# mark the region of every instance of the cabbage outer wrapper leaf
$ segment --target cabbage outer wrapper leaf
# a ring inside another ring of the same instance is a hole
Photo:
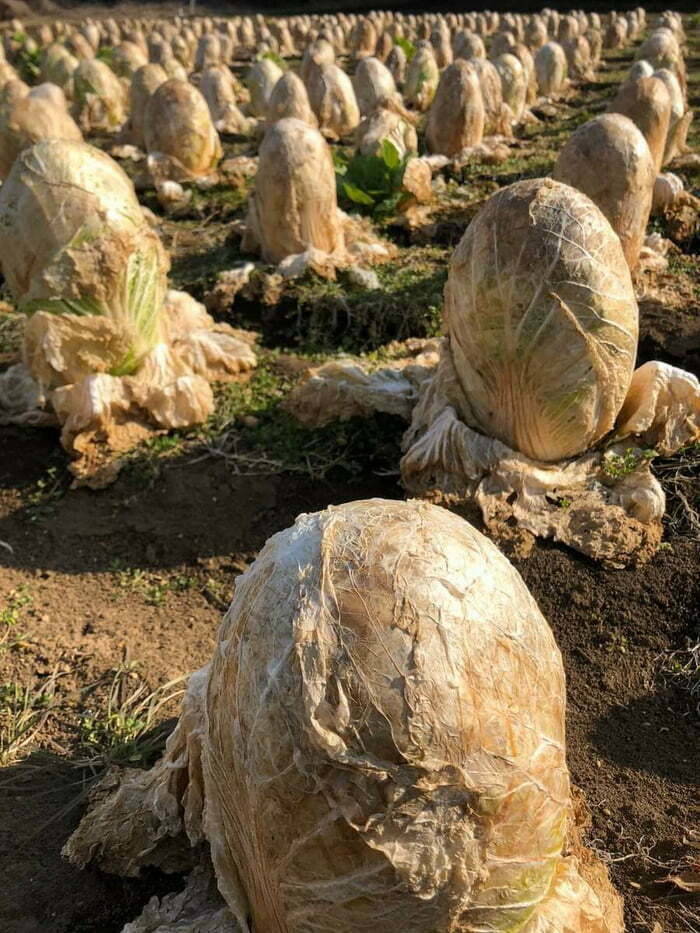
[[[498,536],[506,535],[513,522],[532,535],[560,541],[589,556],[617,567],[652,556],[661,540],[661,522],[665,509],[665,495],[641,452],[650,449],[665,457],[700,439],[700,385],[693,375],[661,362],[649,362],[636,370],[613,432],[607,444],[571,459],[553,463],[534,460],[473,429],[460,418],[455,401],[460,391],[450,352],[444,351],[435,375],[423,382],[410,427],[404,437],[401,470],[403,485],[410,492],[454,504],[472,500],[479,508],[486,524]],[[606,457],[624,457],[630,448],[639,450],[639,466],[628,475],[613,479],[605,469]]]
[[[25,424],[52,412],[62,426],[61,443],[76,458],[70,468],[79,479],[97,487],[115,479],[120,465],[115,458],[155,432],[202,423],[213,412],[214,402],[210,381],[232,380],[257,365],[250,334],[213,321],[201,305],[182,292],[170,291],[165,305],[161,340],[142,359],[133,374],[119,376],[111,373],[113,361],[123,358],[124,336],[108,317],[37,312],[29,318],[25,329],[24,364],[0,376],[0,421]]]
[[[97,59],[81,61],[73,74],[73,116],[83,132],[88,133],[98,131],[117,132],[125,122],[127,114],[127,96],[123,84],[109,66]]]
[[[200,865],[195,868],[188,877],[185,889],[178,893],[167,895],[161,899],[152,897],[137,920],[127,924],[121,933],[239,933],[240,929],[218,891],[214,874],[210,865]]]
[[[378,926],[389,933],[515,931],[527,933],[620,933],[621,908],[602,867],[570,837],[577,856],[565,851],[573,817],[564,751],[564,671],[553,636],[521,579],[492,543],[455,515],[425,503],[369,500],[299,517],[294,527],[271,538],[250,570],[238,579],[234,600],[224,620],[212,664],[192,677],[180,720],[161,762],[149,772],[127,772],[115,790],[101,795],[65,848],[65,855],[81,866],[94,858],[103,866],[135,872],[140,864],[157,864],[178,834],[197,845],[203,827],[221,891],[243,933],[250,933],[249,919],[265,933],[354,933]]]
[[[453,505],[471,501],[477,505],[487,526],[499,537],[517,537],[511,529],[513,521],[528,535],[558,540],[594,558],[618,566],[650,556],[659,544],[666,497],[641,452],[653,448],[660,456],[669,456],[700,439],[700,387],[695,376],[661,362],[648,362],[636,370],[614,430],[606,444],[572,459],[552,463],[533,460],[465,424],[457,413],[455,400],[460,392],[450,355],[440,351],[440,341],[407,341],[405,358],[375,369],[360,359],[337,360],[311,370],[289,395],[284,407],[305,425],[315,427],[357,416],[367,416],[377,411],[399,415],[412,423],[404,438],[404,456],[401,464],[403,484],[410,492]],[[640,451],[640,464],[631,474],[615,480],[603,470],[607,456],[624,457],[630,446]]]
[[[215,178],[218,164],[223,154],[219,137],[212,121],[207,103],[201,93],[186,81],[170,80],[160,85],[150,98],[147,105],[144,126],[144,134],[148,157],[148,167],[155,183],[168,180],[179,182]]]
[[[141,241],[127,257],[122,271],[115,274],[118,284],[110,296],[110,305],[88,295],[78,298],[62,297],[35,298],[21,302],[20,310],[31,317],[26,328],[29,339],[43,317],[35,319],[38,311],[62,318],[84,318],[80,344],[75,345],[76,354],[85,355],[85,372],[105,371],[115,376],[133,374],[145,357],[161,341],[161,311],[165,297],[166,283],[162,266],[162,248],[156,235],[144,229]],[[81,246],[74,252],[66,251],[64,266],[92,262],[94,256],[93,247],[106,254],[111,244],[98,240],[96,244]],[[98,330],[103,341],[110,335],[111,350],[91,352],[82,342],[82,336],[96,335]],[[41,378],[42,383],[47,385],[56,384],[54,380]],[[55,323],[54,332],[61,330],[62,323]],[[59,383],[67,380],[58,372]],[[37,369],[41,369],[41,363],[37,361]],[[75,367],[71,375],[75,378]],[[118,245],[116,239],[111,245]]]
[[[6,179],[18,154],[41,139],[54,138],[82,141],[81,131],[65,108],[51,100],[30,94],[0,109],[0,179]]]
[[[445,292],[445,324],[457,379],[456,407],[465,423],[536,460],[557,461],[583,452],[611,430],[627,393],[634,368],[638,334],[638,312],[630,274],[618,236],[595,204],[579,191],[547,178],[513,184],[492,196],[469,227],[453,255]]]
[[[46,140],[21,153],[0,193],[0,242],[6,279],[20,309],[30,315],[40,310],[59,315],[101,316],[109,320],[124,338],[123,356],[98,369],[118,375],[134,371],[143,357],[162,339],[160,328],[169,261],[156,233],[148,227],[128,176],[111,158],[93,147],[77,142]]]
[[[412,339],[404,342],[405,358],[371,371],[360,360],[334,360],[310,370],[306,377],[294,387],[283,406],[302,423],[311,427],[321,427],[334,421],[381,412],[400,416],[409,421],[418,398],[421,384],[432,376],[439,359],[440,341],[435,339],[420,340]]]

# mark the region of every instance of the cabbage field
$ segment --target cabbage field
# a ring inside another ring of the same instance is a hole
[[[700,16],[668,10],[498,12],[445,4],[444,12],[243,13],[163,5],[55,10],[7,0],[0,26],[0,853],[0,929],[5,933],[504,933],[685,933],[700,930],[700,834],[697,817],[700,704],[700,131]]]

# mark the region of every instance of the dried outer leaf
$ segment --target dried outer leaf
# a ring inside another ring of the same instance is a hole
[[[0,110],[0,179],[6,179],[18,154],[41,139],[54,138],[82,141],[82,133],[66,109],[50,100],[31,93]]]
[[[462,421],[536,460],[557,461],[584,451],[612,429],[632,377],[638,333],[638,313],[630,274],[619,240],[601,212],[584,194],[548,178],[518,182],[492,196],[471,224],[453,255],[445,293],[445,327],[450,339],[446,347],[457,373],[459,390],[454,402]]]
[[[256,264],[251,262],[242,262],[233,268],[220,272],[213,287],[205,295],[205,303],[207,308],[220,314],[224,313],[230,309],[234,302],[236,295],[249,285],[253,273],[256,269]]]
[[[418,44],[416,51],[407,66],[404,90],[404,97],[407,104],[422,112],[426,111],[430,106],[437,90],[440,74],[433,49],[429,43],[421,40]]]
[[[516,571],[490,541],[455,515],[425,503],[369,500],[299,517],[294,527],[273,537],[237,584],[234,600],[222,626],[211,669],[197,672],[188,691],[180,723],[161,763],[137,781],[130,771],[111,797],[102,795],[67,845],[67,854],[80,865],[91,859],[133,875],[140,862],[159,864],[162,847],[178,835],[189,808],[202,814],[219,887],[243,933],[255,928],[270,933],[359,933],[378,923],[386,933],[433,933],[517,930],[522,933],[622,933],[621,905],[601,864],[580,846],[574,826],[564,745],[565,684],[561,658],[550,630]],[[182,901],[160,905],[169,921],[207,886],[205,872],[197,870]],[[197,786],[194,802],[182,795],[188,779]]]
[[[78,64],[72,75],[73,87],[73,115],[76,122],[83,132],[87,133],[99,131],[115,134],[125,122],[127,113],[126,91],[119,79],[107,64],[96,58],[86,58]],[[63,86],[60,81],[55,81],[59,86]]]
[[[7,282],[21,309],[30,314],[42,311],[57,317],[64,315],[99,316],[110,320],[128,343],[122,360],[109,371],[133,372],[142,357],[158,342],[169,260],[155,232],[148,227],[129,178],[109,156],[83,143],[60,140],[43,140],[20,154],[0,194],[0,240]]]
[[[166,895],[161,899],[153,896],[138,918],[124,927],[122,933],[239,933],[240,930],[217,888],[216,880],[210,864],[198,865],[189,875],[184,890],[178,893]]]
[[[192,847],[197,847],[203,840],[203,823],[204,789],[201,760],[205,724],[204,707],[208,670],[206,666],[190,676],[177,726],[168,738],[163,758],[151,770],[129,769],[110,771],[91,791],[91,805],[78,827],[64,846],[63,855],[81,868],[93,861],[106,871],[129,877],[137,876],[143,867],[154,865],[165,871],[182,871],[193,863]]]
[[[604,916],[599,898],[576,873],[576,862],[562,860],[570,806],[564,751],[564,681],[561,660],[549,630],[519,577],[493,545],[457,517],[425,504],[373,501],[349,504],[300,518],[295,527],[273,538],[239,585],[221,632],[207,691],[206,827],[221,891],[233,880],[234,898],[242,885],[255,929],[356,932],[375,924],[390,933],[489,929],[621,931],[619,902]],[[243,930],[249,929],[246,913],[237,914],[235,898],[231,905]]]
[[[426,128],[426,139],[430,152],[453,157],[466,148],[481,143],[483,138],[486,115],[479,77],[476,71],[469,63],[459,59],[443,71],[436,93],[429,110]]]
[[[250,104],[253,115],[260,118],[266,118],[270,97],[274,88],[283,75],[282,69],[270,58],[264,58],[255,62],[248,71],[246,82],[250,92]]]
[[[372,113],[367,116],[357,128],[357,149],[363,155],[381,155],[384,140],[389,140],[394,146],[400,158],[415,154],[418,147],[416,129],[407,113],[390,101],[383,99]]]
[[[96,315],[55,314],[44,311],[36,311],[26,322],[23,347],[23,359],[35,380],[44,390],[79,382],[91,374],[110,373],[118,369],[129,352],[131,343],[129,335],[119,328],[116,322],[109,318]]]
[[[634,482],[622,481],[613,489],[602,483],[602,456],[590,454],[559,465],[538,463],[471,429],[461,422],[452,408],[446,407],[433,423],[431,428],[409,447],[401,461],[402,481],[409,492],[453,504],[472,501],[479,507],[485,524],[496,538],[512,539],[514,526],[529,534],[562,542],[591,557],[617,567],[649,559],[661,541],[661,519],[665,506],[664,492],[646,467],[635,474]]]
[[[185,427],[203,423],[214,410],[213,392],[207,379],[193,372],[175,348],[163,343],[156,346],[143,362],[137,374],[124,380],[136,405],[140,407],[151,422],[160,427],[168,429]]]
[[[269,97],[266,115],[268,122],[273,123],[280,119],[291,118],[299,119],[313,127],[318,127],[318,121],[311,107],[307,91],[302,79],[292,71],[286,71],[275,85]]]
[[[433,199],[432,180],[432,171],[429,163],[423,158],[410,158],[406,164],[402,180],[402,190],[409,196],[399,205],[399,209],[404,213],[415,203],[422,204],[427,204]]]
[[[631,270],[636,269],[646,233],[657,177],[653,161],[646,140],[634,122],[621,114],[603,114],[586,123],[575,131],[561,150],[553,174],[554,178],[583,192],[598,206],[620,238],[625,256]]]
[[[332,63],[323,65],[310,71],[309,79],[306,83],[311,106],[318,120],[319,127],[323,133],[332,139],[343,139],[353,134],[360,122],[360,112],[351,79],[338,65]]]
[[[586,36],[578,35],[567,40],[563,45],[567,60],[568,74],[575,80],[591,82],[595,80],[595,73],[592,65],[590,44]]]
[[[168,75],[162,66],[154,63],[149,63],[141,67],[136,71],[131,79],[129,97],[129,116],[120,133],[119,141],[126,144],[132,144],[142,150],[146,150],[145,135],[144,130],[145,126],[147,105],[151,97],[162,83],[168,80]]]
[[[700,441],[700,383],[694,375],[662,362],[649,361],[635,371],[625,402],[619,414],[616,429],[616,436],[636,435],[647,447],[656,449],[662,456],[670,456],[686,445]]]
[[[40,387],[25,364],[16,363],[0,374],[0,425],[15,424],[35,426],[53,426],[57,423],[55,415],[44,408],[45,397]]]
[[[338,419],[343,420],[357,416],[366,416],[377,411],[395,414],[408,420],[417,396],[415,386],[405,377],[393,369],[378,370],[370,374],[365,372],[360,366],[342,361],[334,361],[312,371],[308,379],[292,392],[285,405],[286,409],[305,425],[322,426]]]
[[[515,123],[520,123],[525,116],[528,78],[520,61],[514,54],[502,54],[495,59],[494,64],[499,74],[501,80],[504,103],[510,108]]]
[[[288,256],[302,253],[311,247],[330,254],[344,255],[344,237],[337,206],[335,173],[329,147],[319,132],[300,120],[289,118],[280,121],[270,127],[262,143],[254,190],[250,199],[243,248],[249,250],[260,250],[264,261],[278,263]]]
[[[394,99],[397,95],[396,85],[389,69],[376,57],[372,55],[364,57],[359,63],[354,76],[353,85],[357,102],[362,116],[367,116],[373,112],[382,99]]]
[[[102,488],[115,480],[120,468],[119,455],[134,447],[154,432],[143,413],[133,410],[133,398],[126,379],[102,373],[88,376],[77,383],[56,388],[49,396],[50,404],[62,426],[61,444],[74,457],[70,469],[80,482],[95,488]]]
[[[565,51],[559,43],[551,41],[541,46],[534,57],[535,72],[539,93],[544,97],[555,99],[561,96],[566,89],[568,68]]]
[[[662,68],[653,73],[653,76],[663,81],[669,93],[671,104],[671,112],[662,165],[666,165],[678,155],[687,150],[687,133],[694,114],[687,109],[686,99],[676,76],[670,69]]]
[[[41,398],[50,414],[52,409],[62,426],[61,444],[75,457],[70,469],[83,481],[98,488],[115,479],[119,468],[118,456],[158,430],[184,427],[204,422],[215,408],[210,381],[234,379],[255,366],[254,335],[214,322],[202,305],[183,292],[169,291],[163,317],[163,339],[144,357],[132,375],[112,375],[113,364],[124,357],[124,337],[109,318],[96,316],[60,315],[36,312],[26,324],[24,356],[35,380],[21,379],[21,390],[4,403],[3,390],[10,392],[9,376],[0,381],[0,418],[13,402],[8,417],[16,423],[37,421],[35,398]],[[17,409],[21,401],[28,405],[23,413]]]
[[[169,290],[166,299],[168,337],[175,355],[195,374],[203,377],[210,381],[227,381],[256,367],[257,359],[252,347],[255,340],[255,334],[214,321],[202,305],[185,292]]]
[[[652,209],[654,215],[662,214],[673,209],[680,200],[684,190],[683,182],[680,177],[672,173],[669,172],[657,175],[654,183]]]
[[[512,137],[512,114],[509,108],[504,104],[501,80],[497,70],[492,62],[484,58],[470,58],[469,63],[479,77],[485,113],[484,133],[489,134],[502,134]]]
[[[169,79],[158,87],[148,100],[144,125],[144,133],[146,148],[149,155],[149,167],[155,180],[186,181],[210,176],[215,172],[223,152],[217,131],[214,127],[206,101],[198,89],[187,82],[176,79]]]
[[[657,173],[661,171],[671,118],[671,97],[665,84],[661,79],[653,76],[629,80],[622,85],[616,96],[609,106],[609,111],[620,113],[630,118],[640,129],[647,141]]]

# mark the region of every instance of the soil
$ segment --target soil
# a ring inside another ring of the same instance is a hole
[[[35,715],[23,752],[0,772],[0,930],[9,933],[118,933],[152,896],[180,888],[183,879],[153,871],[138,879],[118,879],[91,868],[80,872],[61,858],[61,848],[80,818],[93,777],[101,769],[85,722],[105,705],[113,670],[131,670],[126,681],[152,690],[197,668],[210,657],[217,626],[237,580],[270,535],[290,525],[299,513],[358,498],[403,496],[395,475],[374,474],[370,465],[353,477],[333,469],[323,479],[290,473],[255,475],[235,472],[224,458],[186,453],[165,459],[151,472],[128,470],[107,490],[68,489],[69,478],[56,431],[0,427],[0,639],[0,685],[20,684],[35,692],[56,683],[54,701]],[[700,930],[699,903],[668,879],[697,859],[698,704],[673,666],[673,655],[698,642],[700,633],[700,538],[675,522],[667,527],[663,547],[648,565],[609,571],[558,545],[536,543],[529,559],[514,561],[557,636],[568,676],[568,756],[573,781],[582,791],[591,817],[585,840],[606,862],[625,901],[627,928],[635,933],[686,933]],[[646,285],[641,303],[640,360],[662,359],[700,374],[700,304],[698,258],[686,254],[684,267]],[[290,354],[277,360],[293,373],[306,364]],[[160,710],[159,721],[177,714],[174,700]]]

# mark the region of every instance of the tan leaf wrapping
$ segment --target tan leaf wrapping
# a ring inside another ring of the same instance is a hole
[[[670,95],[663,81],[657,77],[651,76],[628,81],[623,84],[608,109],[612,112],[620,113],[630,118],[639,128],[647,141],[657,173],[661,171],[663,163],[671,116],[671,100]]]
[[[454,400],[461,392],[450,354],[445,345],[435,376],[423,383],[411,425],[404,438],[404,455],[401,462],[402,481],[409,492],[453,502],[472,501],[478,505],[485,523],[498,536],[508,535],[513,522],[530,534],[560,541],[594,558],[616,566],[650,558],[661,540],[661,522],[665,509],[665,495],[640,451],[636,469],[615,476],[606,465],[609,457],[623,458],[629,449],[652,448],[667,456],[700,438],[700,386],[694,376],[662,363],[648,363],[636,370],[615,427],[615,443],[554,464],[533,460],[469,426],[457,413]]]
[[[426,139],[430,153],[446,155],[451,158],[458,156],[464,149],[480,144],[483,138],[486,115],[479,77],[475,69],[468,63],[462,60],[458,60],[442,73],[436,93],[429,110],[426,128]]]
[[[360,112],[351,79],[336,63],[330,63],[311,70],[306,84],[311,106],[318,120],[319,127],[324,134],[334,140],[343,139],[353,134],[360,122]]]
[[[318,127],[317,119],[311,108],[306,88],[300,77],[292,71],[286,71],[275,85],[269,97],[266,115],[268,122],[273,123],[281,119],[292,118],[299,119],[313,127]]]
[[[270,126],[261,145],[254,192],[250,196],[243,249],[250,251],[259,251],[266,262],[279,263],[287,257],[305,252],[312,247],[329,254],[344,254],[344,238],[337,205],[335,174],[331,154],[327,144],[319,132],[301,120],[289,118]]]
[[[224,66],[211,66],[202,73],[200,83],[200,89],[207,103],[215,129],[219,132],[243,135],[251,134],[255,126],[255,120],[244,116],[237,103],[232,75],[228,68]]]
[[[564,671],[554,637],[521,579],[495,546],[457,516],[426,503],[368,500],[301,516],[293,527],[273,537],[238,583],[233,603],[224,620],[208,678],[203,723],[178,726],[202,735],[205,828],[219,887],[243,933],[254,929],[272,933],[360,933],[375,927],[390,933],[513,931],[527,933],[621,933],[621,907],[604,870],[575,840],[564,741]],[[66,852],[79,863],[117,851],[129,867],[143,844],[131,823],[150,825],[143,791],[136,791],[133,817],[106,797],[84,820],[100,843],[95,848],[80,826]],[[172,787],[170,746],[164,760],[141,782]],[[146,862],[154,856],[148,832]]]
[[[635,371],[626,399],[617,419],[616,434],[620,436],[636,435],[649,447],[654,447],[662,456],[670,456],[684,446],[700,440],[700,384],[694,375],[662,362],[646,362]]]
[[[378,102],[376,109],[361,122],[357,129],[357,148],[362,155],[379,155],[384,140],[389,140],[395,147],[400,157],[417,154],[418,145],[416,129],[408,112],[394,101],[384,98]]]
[[[184,890],[176,894],[167,895],[161,899],[154,897],[147,904],[139,918],[125,926],[122,933],[239,933],[240,929],[218,891],[211,865],[202,865],[194,869],[188,877]]]
[[[396,97],[397,93],[393,77],[387,67],[378,59],[372,56],[366,56],[359,62],[353,80],[353,85],[361,116],[365,117],[373,112],[380,100],[385,98],[392,99]]]
[[[165,871],[179,871],[191,864],[193,859],[188,847],[197,847],[203,840],[203,824],[204,788],[201,763],[204,722],[204,707],[208,670],[207,666],[190,676],[177,725],[167,741],[163,759],[149,771],[130,769],[110,771],[95,787],[91,794],[92,806],[64,847],[63,855],[80,868],[95,860],[104,870],[128,877],[138,875],[143,867],[154,865]]]
[[[433,340],[407,341],[407,357],[369,372],[359,360],[335,360],[311,370],[306,378],[292,390],[284,405],[302,424],[318,427],[339,419],[343,420],[357,416],[367,416],[377,411],[397,415],[409,421],[422,383],[431,376],[437,363],[439,342]]]
[[[18,154],[41,139],[53,138],[82,141],[82,133],[64,106],[52,100],[30,93],[2,110],[0,117],[0,179],[6,179]]]
[[[80,128],[85,134],[97,132],[117,133],[125,121],[127,113],[127,96],[124,86],[108,65],[100,60],[90,57],[80,62],[72,75],[74,92],[73,117]]]
[[[214,127],[206,101],[198,89],[186,82],[176,79],[170,79],[158,86],[148,101],[144,126],[144,137],[149,158],[148,163],[149,170],[155,182],[168,180],[178,182],[205,178],[214,174],[223,153],[217,131]]]
[[[631,270],[636,269],[646,233],[657,176],[649,148],[643,135],[633,121],[621,114],[604,114],[586,123],[575,131],[560,152],[553,173],[554,178],[583,192],[598,206],[620,238],[625,256]]]
[[[568,67],[565,53],[561,45],[556,42],[550,41],[540,47],[535,56],[534,61],[537,86],[540,94],[545,97],[555,99],[563,94],[567,85],[567,73]]]
[[[416,52],[408,64],[406,74],[404,93],[404,97],[407,104],[422,112],[427,111],[431,104],[436,93],[440,78],[439,70],[432,47],[427,41],[419,42]]]
[[[514,54],[504,54],[499,56],[494,60],[494,64],[500,76],[504,103],[509,107],[515,123],[520,123],[525,116],[528,80],[522,64]]]
[[[492,62],[484,58],[470,58],[469,63],[475,70],[479,76],[485,112],[484,132],[488,135],[499,135],[512,136],[512,121],[513,115],[509,107],[504,103],[501,80],[497,70]]]
[[[116,479],[120,465],[117,457],[157,431],[203,423],[215,407],[210,382],[232,380],[257,365],[252,345],[255,336],[213,321],[202,305],[183,292],[169,291],[161,321],[162,339],[143,358],[133,375],[110,376],[110,369],[122,358],[126,338],[111,319],[96,316],[56,315],[38,312],[27,320],[24,348],[25,365],[19,372],[16,367],[0,377],[0,421],[15,423],[41,423],[53,412],[62,426],[61,444],[75,457],[70,469],[81,481],[98,488]]]
[[[458,378],[457,410],[466,423],[535,459],[556,461],[586,450],[611,429],[628,390],[636,354],[638,315],[630,274],[617,236],[593,202],[575,189],[548,179],[517,182],[492,196],[472,222],[453,255],[445,294],[445,327],[450,337],[449,348]]]
[[[131,79],[129,96],[130,104],[129,116],[120,133],[119,142],[125,144],[131,144],[142,150],[146,150],[145,135],[146,112],[149,100],[161,84],[168,80],[168,76],[163,67],[157,64],[151,63],[143,66],[137,70]]]

